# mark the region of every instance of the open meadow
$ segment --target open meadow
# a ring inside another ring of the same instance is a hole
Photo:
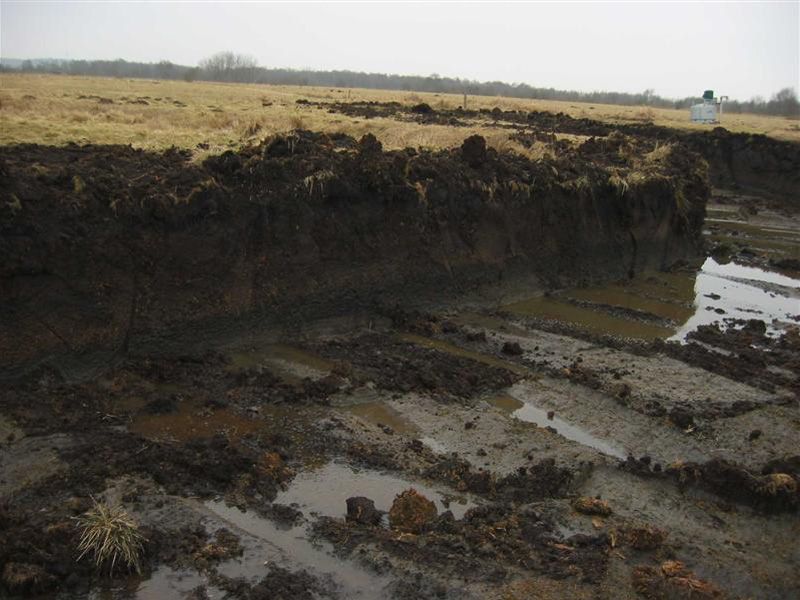
[[[296,101],[304,99],[313,102],[398,102],[409,106],[425,102],[435,110],[453,110],[464,103],[460,95],[356,89],[301,87],[44,75],[0,74],[0,144],[31,143],[62,145],[67,143],[130,144],[137,148],[162,149],[172,146],[197,150],[198,157],[237,148],[272,134],[298,128],[324,132],[342,132],[357,138],[372,132],[388,150],[409,147],[445,148],[460,145],[467,136],[477,133],[485,137],[491,147],[531,154],[531,150],[509,140],[507,130],[496,126],[489,117],[469,121],[468,126],[457,128],[436,124],[421,124],[378,116],[370,119],[329,112]],[[561,112],[576,118],[588,118],[614,124],[655,124],[690,131],[709,131],[710,126],[689,123],[688,111],[667,109],[479,96],[468,96],[466,108]],[[782,117],[724,114],[722,126],[734,132],[759,133],[780,139],[800,141],[800,122]]]

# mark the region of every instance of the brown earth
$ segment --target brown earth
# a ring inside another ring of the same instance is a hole
[[[475,158],[465,148],[433,153],[410,150],[383,153],[374,137],[366,136],[355,149],[353,139],[298,131],[237,153],[227,152],[195,166],[181,150],[155,154],[124,147],[65,147],[19,146],[0,150],[0,194],[3,303],[0,335],[4,374],[13,375],[51,356],[61,368],[100,366],[122,353],[163,343],[180,332],[196,339],[227,329],[236,321],[286,327],[309,319],[346,314],[384,304],[433,302],[507,279],[532,278],[550,285],[623,276],[648,268],[660,268],[698,253],[707,187],[696,158],[676,146],[656,158],[633,155],[612,171],[596,161],[569,154],[555,161],[534,161],[489,150]],[[636,172],[636,184],[620,190],[611,177]]]

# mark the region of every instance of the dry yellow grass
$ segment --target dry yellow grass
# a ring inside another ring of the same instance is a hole
[[[277,86],[40,75],[0,74],[0,144],[31,142],[58,145],[69,143],[115,143],[150,149],[161,149],[173,146],[195,149],[198,157],[243,145],[271,134],[300,127],[327,132],[340,131],[358,137],[370,131],[388,148],[415,147],[443,148],[458,145],[468,136],[477,133],[485,136],[492,147],[515,150],[533,157],[541,156],[546,150],[544,144],[527,149],[508,139],[509,130],[495,127],[488,120],[465,128],[419,124],[384,118],[365,119],[336,114],[295,103],[300,98],[316,101],[398,101],[404,103],[427,102],[435,108],[456,108],[463,99],[458,95],[354,89],[350,90],[311,87]],[[479,96],[470,96],[468,108],[492,108],[553,111],[612,122],[637,122],[652,117],[657,124],[693,129],[706,127],[687,123],[687,111],[648,109],[607,105],[541,101]],[[785,139],[800,140],[800,124],[788,119],[750,115],[725,116],[724,125],[731,130],[763,133]],[[134,103],[139,98],[148,104]]]
[[[102,502],[94,501],[94,506],[76,521],[80,530],[79,555],[78,560],[90,554],[98,568],[107,567],[111,574],[118,565],[141,574],[141,560],[144,539],[139,530],[139,526],[121,506],[111,506]]]

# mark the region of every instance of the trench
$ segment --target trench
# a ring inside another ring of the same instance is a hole
[[[305,350],[302,325],[318,318],[370,307],[385,316],[388,308],[440,307],[463,292],[496,289],[498,271],[521,299],[493,303],[494,315],[450,307],[452,320],[521,336],[531,331],[520,319],[531,318],[598,334],[638,340],[669,340],[684,343],[700,327],[713,324],[735,329],[752,317],[764,321],[768,336],[778,338],[797,325],[800,280],[792,269],[779,272],[761,261],[745,264],[751,254],[739,252],[730,263],[707,256],[696,269],[656,270],[675,259],[691,258],[702,229],[668,231],[666,239],[648,241],[672,216],[674,198],[640,197],[644,207],[620,219],[596,210],[597,222],[584,223],[587,198],[544,169],[540,176],[553,187],[554,198],[531,210],[525,170],[512,163],[513,191],[493,186],[494,171],[473,168],[457,150],[440,156],[370,155],[365,150],[343,158],[314,140],[300,139],[313,158],[331,160],[341,178],[299,197],[294,187],[281,188],[282,198],[261,197],[253,222],[229,190],[243,191],[240,178],[213,165],[188,169],[196,184],[212,173],[228,186],[180,206],[148,206],[164,220],[155,226],[132,202],[123,220],[112,222],[108,240],[127,227],[140,227],[142,262],[131,267],[146,273],[157,258],[169,256],[158,279],[136,278],[136,294],[118,283],[128,276],[100,267],[85,289],[100,290],[92,302],[67,301],[15,272],[7,274],[15,303],[31,292],[44,290],[43,304],[69,332],[69,349],[76,355],[104,345],[136,353],[158,345],[162,331],[188,329],[199,337],[204,323],[252,322],[252,330],[225,346],[223,376],[244,401],[204,397],[202,374],[190,375],[188,390],[168,381],[140,396],[114,397],[107,419],[129,418],[120,429],[154,443],[181,444],[222,434],[234,449],[258,440],[307,440],[330,414],[329,407],[415,440],[421,429],[363,389],[374,389],[356,372],[319,405],[270,404],[258,375],[268,372],[292,389],[319,382],[343,365]],[[216,500],[192,504],[210,527],[227,526],[244,538],[245,555],[218,565],[219,573],[256,583],[270,564],[308,570],[349,598],[384,598],[394,576],[378,574],[354,558],[342,558],[330,544],[311,540],[310,523],[318,517],[344,518],[346,498],[363,494],[386,512],[397,494],[412,486],[459,519],[482,501],[451,489],[388,472],[336,462],[318,451],[315,462],[298,463],[299,472],[273,502],[301,509],[305,521],[290,527]],[[500,390],[485,399],[510,418],[554,430],[558,435],[615,460],[627,457],[620,437],[597,435],[580,420],[550,412],[521,386]],[[211,598],[221,593],[203,576],[162,565],[146,580],[132,578],[122,587],[92,591],[90,598],[161,598],[187,593],[202,584]],[[497,352],[492,354],[437,337],[438,333],[392,332],[395,339],[509,372],[530,384],[538,378],[535,367]],[[752,242],[751,247],[771,252],[770,258],[791,256],[797,239],[788,228],[717,218],[707,235]],[[56,242],[47,255],[31,258],[20,241],[17,258],[54,265],[68,277],[96,259],[93,241],[84,240],[69,215],[58,215],[50,233],[64,231],[76,251],[72,255]],[[451,192],[430,188],[426,206],[394,171],[395,161],[412,173],[419,163],[474,186],[456,191],[463,202],[454,207]],[[3,342],[15,369],[55,355],[49,333],[29,334],[21,322]],[[271,156],[269,145],[246,157],[267,181],[270,170],[293,168],[291,160]],[[492,202],[507,207],[505,229],[488,231],[477,241],[469,235],[499,209]],[[250,333],[268,329],[281,322],[283,343],[254,344]],[[270,212],[269,226],[251,246],[239,234]],[[418,439],[441,457],[449,451],[433,434]],[[112,219],[97,202],[97,197],[79,199],[104,219]],[[616,264],[617,251],[630,243],[631,265]],[[148,238],[150,226],[170,240],[166,247]],[[103,380],[98,383],[110,395],[126,382]],[[309,174],[285,170],[287,181],[303,181]],[[702,455],[688,443],[681,448],[690,459]],[[581,234],[597,230],[614,234],[591,239]],[[693,201],[698,212],[706,200],[701,191]],[[553,293],[541,294],[545,282],[556,282]],[[375,189],[391,200],[378,207]],[[202,345],[190,342],[180,347],[198,352]],[[355,333],[328,335],[334,343]],[[529,231],[543,232],[543,239],[529,240]],[[537,276],[531,286],[517,273]],[[670,436],[690,435],[686,428],[669,432]],[[215,274],[211,285],[200,283],[211,271]],[[380,172],[391,185],[370,178]],[[663,220],[653,224],[651,214],[662,214]],[[92,222],[92,232],[108,226]],[[419,294],[430,303],[416,303]],[[120,251],[108,242],[109,253]]]

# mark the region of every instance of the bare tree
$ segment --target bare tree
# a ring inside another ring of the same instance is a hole
[[[255,58],[251,56],[241,54],[237,54],[229,51],[221,51],[201,61],[199,65],[200,69],[206,74],[209,79],[225,81],[250,82],[254,81],[256,72],[258,65]]]
[[[173,79],[175,76],[175,65],[167,60],[162,60],[156,64],[155,68],[157,75],[158,79]]]
[[[800,116],[800,102],[794,89],[786,87],[780,90],[774,95],[769,104],[773,105],[771,113],[776,114],[790,116]]]

